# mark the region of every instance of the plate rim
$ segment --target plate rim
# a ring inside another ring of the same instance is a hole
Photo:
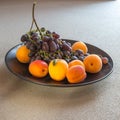
[[[47,84],[42,82],[38,83],[39,82],[34,82],[27,78],[27,80],[25,77],[18,74],[11,70],[9,66],[8,67],[7,58],[8,54],[14,49],[19,46],[23,44],[24,43],[20,43],[14,46],[8,50],[5,56],[5,63],[9,71],[16,76],[22,79],[23,80],[33,83],[39,85],[53,87],[66,87],[64,88],[72,87],[76,87],[89,85],[100,81],[104,79],[108,76],[113,72],[113,68],[114,64],[112,59],[108,53],[107,53],[103,50],[98,47],[88,43],[84,42],[86,44],[96,48],[103,52],[105,52],[103,53],[110,57],[111,61],[111,64],[112,68],[109,73],[108,73],[104,76],[103,77],[93,81],[83,82],[72,84],[71,83],[65,84],[54,84],[56,83],[52,84]],[[72,40],[73,43],[77,41],[77,40],[63,39],[61,40],[66,40],[71,42]]]

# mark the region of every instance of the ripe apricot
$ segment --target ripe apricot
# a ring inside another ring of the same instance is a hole
[[[85,58],[83,61],[83,62],[85,66],[85,70],[90,73],[95,73],[99,72],[102,68],[102,61],[100,57],[98,55],[94,54],[91,54],[86,57]]]
[[[36,60],[34,61],[29,64],[29,72],[34,76],[40,78],[45,77],[48,73],[48,65],[45,61],[41,60]]]
[[[52,60],[49,64],[49,74],[52,79],[58,81],[62,81],[66,76],[66,72],[68,68],[68,63],[63,59],[56,59]]]
[[[69,68],[76,65],[81,65],[84,69],[85,67],[84,63],[80,60],[72,60],[72,61],[68,63],[68,66]]]
[[[24,63],[28,63],[30,61],[30,57],[28,56],[30,52],[30,50],[24,45],[23,45],[19,47],[16,52],[16,57],[19,62]]]
[[[76,66],[73,66],[69,68],[68,69],[66,75],[67,79],[69,83],[78,83],[84,81],[87,75],[84,68],[83,67],[79,65],[74,65]]]
[[[81,50],[85,53],[84,54],[88,52],[88,50],[87,46],[84,42],[80,41],[77,41],[79,42],[75,42],[71,47],[72,47],[72,51],[75,51],[80,49]]]

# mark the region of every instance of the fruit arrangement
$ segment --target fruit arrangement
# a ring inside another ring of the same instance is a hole
[[[68,82],[71,83],[78,83],[84,81],[87,76],[87,73],[95,74],[101,71],[103,65],[108,63],[108,58],[100,55],[94,54],[90,54],[87,46],[84,42],[80,41],[76,42],[72,44],[71,43],[60,38],[60,35],[55,32],[52,32],[48,30],[43,27],[39,28],[35,18],[34,13],[36,3],[33,3],[32,14],[32,23],[29,32],[28,32],[21,36],[21,40],[22,44],[17,50],[16,53],[16,57],[19,62],[25,64],[29,64],[28,66],[28,70],[31,75],[35,77],[40,78],[47,76],[49,73],[49,75],[53,80],[57,81],[61,81],[67,78]],[[35,25],[35,29],[33,29],[34,24]]]

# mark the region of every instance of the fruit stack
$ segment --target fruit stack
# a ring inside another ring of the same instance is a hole
[[[74,42],[72,45],[71,43],[60,38],[60,37],[56,32],[52,32],[48,30],[47,30],[43,27],[39,28],[35,19],[34,15],[35,3],[33,4],[32,15],[32,22],[30,30],[21,37],[21,41],[23,44],[17,49],[16,53],[16,57],[18,61],[25,64],[28,63],[29,65],[28,69],[31,75],[35,77],[41,78],[47,76],[49,73],[49,75],[52,79],[57,81],[61,81],[67,78],[68,82],[71,83],[76,83],[84,81],[87,76],[87,73],[94,73],[94,74],[98,72],[102,69],[103,64],[107,64],[108,63],[108,59],[104,57],[100,56],[96,54],[89,54],[87,45],[83,42],[82,41]],[[35,24],[36,29],[32,29],[34,24]]]

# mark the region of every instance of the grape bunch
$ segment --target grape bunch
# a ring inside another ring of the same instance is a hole
[[[64,59],[68,62],[72,61],[70,60],[78,59],[83,60],[85,56],[85,55],[81,50],[77,50],[73,52],[71,47],[71,43],[67,41],[60,39],[60,35],[58,35],[58,34],[54,32],[49,32],[51,31],[47,30],[43,27],[38,31],[39,30],[33,30],[23,35],[22,34],[21,40],[26,46],[30,51],[29,55],[30,59],[30,61],[39,60],[43,60],[47,62],[48,64],[51,60],[56,59]]]
[[[59,36],[56,32],[52,32],[48,30],[47,30],[43,27],[39,28],[39,27],[36,21],[34,14],[35,7],[36,3],[33,3],[32,14],[32,23],[29,32],[21,36],[21,41],[30,51],[29,55],[30,59],[30,63],[31,62],[35,60],[43,60],[47,62],[48,64],[51,60],[56,59],[64,59],[68,62],[75,59],[83,60],[85,58],[85,54],[80,50],[77,50],[73,52],[71,47],[71,43],[62,39],[60,39],[60,34]],[[33,30],[33,26],[34,24],[36,28],[34,29]]]

